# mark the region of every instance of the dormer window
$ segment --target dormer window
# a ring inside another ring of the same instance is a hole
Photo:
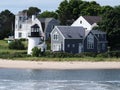
[[[82,21],[80,21],[80,24],[82,24]]]

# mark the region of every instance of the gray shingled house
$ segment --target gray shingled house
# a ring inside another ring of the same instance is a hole
[[[59,25],[59,21],[53,18],[39,18],[40,22],[41,22],[43,31],[45,35],[45,39],[46,41],[49,37],[50,39],[50,34],[54,27],[54,26]]]
[[[66,52],[70,53],[74,53],[89,52],[104,52],[108,49],[107,48],[106,33],[101,31],[95,30],[87,31],[87,33],[83,27],[69,26],[56,26],[51,33],[51,50],[54,51]]]

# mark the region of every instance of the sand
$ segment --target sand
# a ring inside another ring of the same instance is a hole
[[[85,62],[73,61],[65,62],[67,61],[63,62],[57,62],[49,61],[51,62],[47,61],[26,61],[10,60],[6,60],[0,59],[0,68],[10,68],[25,69],[61,69],[59,70],[68,69],[120,69],[120,62]]]

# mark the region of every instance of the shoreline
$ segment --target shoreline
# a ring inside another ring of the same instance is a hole
[[[120,62],[113,62],[115,61],[111,62],[88,62],[72,61],[65,61],[61,62],[55,61],[26,61],[20,60],[22,61],[18,60],[20,61],[16,60],[10,60],[0,59],[0,68],[6,68],[21,69],[41,69],[39,70],[43,69],[47,69],[45,70],[50,69],[62,70],[69,69],[67,70],[71,69],[75,70],[73,69],[120,69]]]

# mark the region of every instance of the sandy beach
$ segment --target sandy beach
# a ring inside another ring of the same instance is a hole
[[[60,70],[65,69],[120,69],[120,62],[80,62],[76,61],[62,62],[54,62],[50,61],[52,62],[44,61],[21,61],[15,60],[17,61],[13,60],[6,60],[0,59],[0,68],[10,68],[25,69],[62,69]]]

